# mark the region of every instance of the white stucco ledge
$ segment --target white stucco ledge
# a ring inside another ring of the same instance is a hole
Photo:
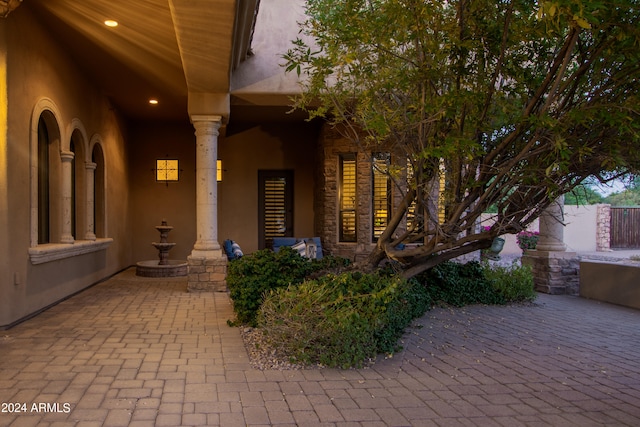
[[[28,249],[31,262],[33,265],[41,264],[57,260],[73,257],[85,254],[104,250],[113,242],[113,238],[99,238],[94,241],[90,240],[78,240],[71,244],[57,243],[39,245]]]

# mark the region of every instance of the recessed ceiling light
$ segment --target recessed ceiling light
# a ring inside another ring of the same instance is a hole
[[[114,20],[105,20],[104,23],[106,26],[111,27],[116,27],[118,26],[118,22]]]
[[[159,103],[157,99],[149,99],[149,104],[153,105],[157,105]]]

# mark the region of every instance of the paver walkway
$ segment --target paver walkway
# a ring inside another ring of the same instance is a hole
[[[540,295],[535,305],[499,307],[474,306],[461,309],[435,309],[427,313],[405,336],[403,351],[364,370],[338,370],[261,371],[251,368],[239,331],[226,325],[233,312],[227,294],[186,293],[186,283],[180,279],[160,280],[135,277],[134,270],[128,270],[65,301],[38,316],[0,334],[0,426],[171,426],[214,425],[231,426],[260,425],[291,426],[573,426],[640,426],[640,311],[632,310],[573,297]]]

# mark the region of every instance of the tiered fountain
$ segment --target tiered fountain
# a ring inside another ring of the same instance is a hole
[[[167,242],[168,234],[174,227],[167,224],[167,221],[163,219],[161,225],[155,227],[160,233],[160,242],[153,242],[152,244],[159,252],[159,261],[153,260],[138,262],[136,266],[136,275],[146,277],[175,277],[187,275],[187,262],[179,260],[169,260],[168,257],[169,250],[173,248],[177,243]]]

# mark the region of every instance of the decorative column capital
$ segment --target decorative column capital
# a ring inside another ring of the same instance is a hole
[[[191,122],[195,124],[197,122],[218,122],[220,125],[222,122],[222,116],[220,115],[201,115],[195,114],[190,116],[191,120]]]
[[[196,135],[213,136],[219,136],[219,130],[222,124],[222,116],[218,115],[191,115],[191,121],[194,126],[196,130]]]
[[[95,171],[97,168],[97,164],[93,162],[87,162],[85,163],[85,167],[88,171],[89,170]]]
[[[71,162],[75,157],[75,153],[71,151],[62,150],[60,154],[62,162]]]

